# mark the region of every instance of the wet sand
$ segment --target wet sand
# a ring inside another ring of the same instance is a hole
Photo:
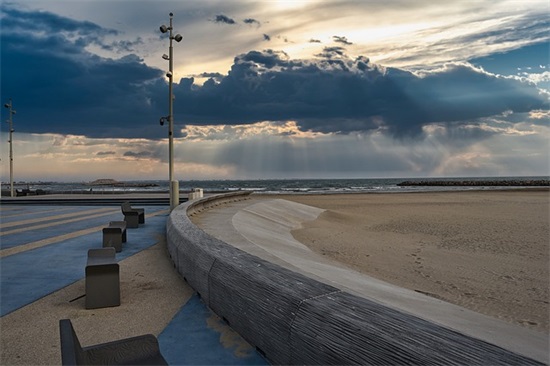
[[[321,195],[286,195],[277,197],[325,209],[319,218],[292,232],[295,238],[316,252],[334,259],[370,276],[488,315],[519,325],[542,331],[549,331],[549,190],[516,190],[512,191],[473,191],[463,192]]]

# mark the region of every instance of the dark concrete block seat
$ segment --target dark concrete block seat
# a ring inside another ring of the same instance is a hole
[[[158,341],[155,336],[150,334],[133,337],[82,348],[70,320],[68,319],[59,320],[61,349],[62,365],[168,365],[160,351]]]
[[[140,208],[132,208],[130,202],[126,201],[121,204],[121,209],[124,216],[124,221],[126,221],[128,228],[137,228],[141,224],[145,223],[144,213],[144,209]]]
[[[114,247],[117,252],[121,252],[122,248],[122,244],[127,241],[126,227],[127,225],[125,221],[111,221],[108,227],[103,227],[103,247]]]
[[[115,259],[116,250],[112,247],[97,249],[90,249],[88,252],[88,258],[85,270],[86,275],[85,279],[86,299],[86,309],[90,309],[117,306],[120,306],[120,285],[119,266]]]

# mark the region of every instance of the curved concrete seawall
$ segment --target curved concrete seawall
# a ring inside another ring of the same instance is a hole
[[[171,213],[167,226],[167,240],[170,256],[181,275],[199,293],[206,304],[274,364],[511,364],[544,364],[515,353],[362,297],[351,294],[261,259],[238,249],[205,233],[191,222],[188,216],[207,207],[248,198],[246,193],[235,192],[227,195],[212,196],[180,205]]]

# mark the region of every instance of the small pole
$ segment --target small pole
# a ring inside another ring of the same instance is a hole
[[[14,128],[13,130],[13,116],[16,112],[12,106],[12,101],[11,97],[8,104],[7,102],[4,106],[9,109],[9,121],[8,119],[9,127],[9,148],[10,170],[10,196],[14,198],[14,193],[13,170],[13,149],[12,145]]]

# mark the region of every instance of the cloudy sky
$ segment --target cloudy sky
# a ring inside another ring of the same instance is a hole
[[[175,177],[181,180],[194,179],[425,177],[549,175],[550,114],[549,109],[550,82],[549,55],[550,24],[548,0],[334,0],[194,1],[19,0],[1,2],[1,104],[12,98],[15,111],[13,144],[15,180],[91,181],[98,178],[133,179],[168,179],[168,128],[159,124],[160,117],[168,115],[168,63],[161,56],[168,53],[168,36],[159,32],[160,25],[169,23],[169,12],[174,12],[174,32],[183,35],[183,41],[174,44]],[[9,181],[8,110],[2,107],[1,181]]]

